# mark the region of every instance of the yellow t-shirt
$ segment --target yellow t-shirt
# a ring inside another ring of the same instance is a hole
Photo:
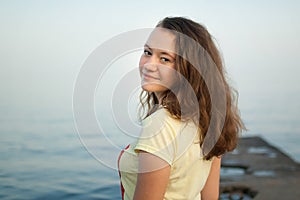
[[[130,145],[123,153],[119,160],[119,167],[122,185],[124,189],[124,200],[132,200],[136,186],[137,178],[138,163],[137,156],[139,151],[142,150],[157,156],[164,160],[170,165],[171,169],[169,181],[164,197],[165,200],[198,200],[202,198],[200,193],[203,188],[208,177],[212,161],[207,161],[203,159],[201,149],[199,144],[198,127],[191,121],[185,122],[172,118],[166,109],[163,108],[158,110],[143,121],[143,129],[138,140]]]

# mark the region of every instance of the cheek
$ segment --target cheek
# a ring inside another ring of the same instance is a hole
[[[169,88],[167,89],[171,89],[175,87],[176,87],[178,82],[177,75],[176,71],[172,70],[173,71],[168,71],[162,76],[164,77],[161,81],[165,87]]]
[[[139,62],[139,68],[140,74],[141,74],[143,67],[145,63],[146,62],[144,57],[142,55]]]
[[[174,82],[176,78],[177,72],[174,68],[175,67],[166,66],[168,67],[162,67],[164,68],[160,69],[160,73],[163,80],[165,82],[169,84]]]

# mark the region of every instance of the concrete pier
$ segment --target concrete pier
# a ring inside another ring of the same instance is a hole
[[[300,200],[300,164],[291,159],[291,158],[278,149],[268,143],[260,137],[250,137],[248,138],[241,138],[237,149],[223,156],[222,161],[220,192],[220,200],[238,199],[245,200],[249,199],[262,200],[274,200],[278,199],[291,200]]]

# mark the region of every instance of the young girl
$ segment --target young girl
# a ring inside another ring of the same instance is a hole
[[[142,122],[143,128],[140,137],[121,152],[118,163],[121,181],[122,199],[129,200],[184,200],[209,200],[218,199],[219,195],[220,164],[222,155],[226,152],[234,149],[237,142],[238,133],[244,128],[234,101],[235,97],[233,91],[228,84],[225,77],[225,71],[218,51],[208,31],[201,25],[189,19],[178,17],[164,18],[157,26],[150,35],[144,46],[144,52],[140,59],[139,65],[142,84],[141,104],[145,115]]]

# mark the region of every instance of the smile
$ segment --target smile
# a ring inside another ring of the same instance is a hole
[[[159,80],[159,78],[157,78],[148,74],[142,73],[144,74],[142,74],[144,79],[152,79]]]

